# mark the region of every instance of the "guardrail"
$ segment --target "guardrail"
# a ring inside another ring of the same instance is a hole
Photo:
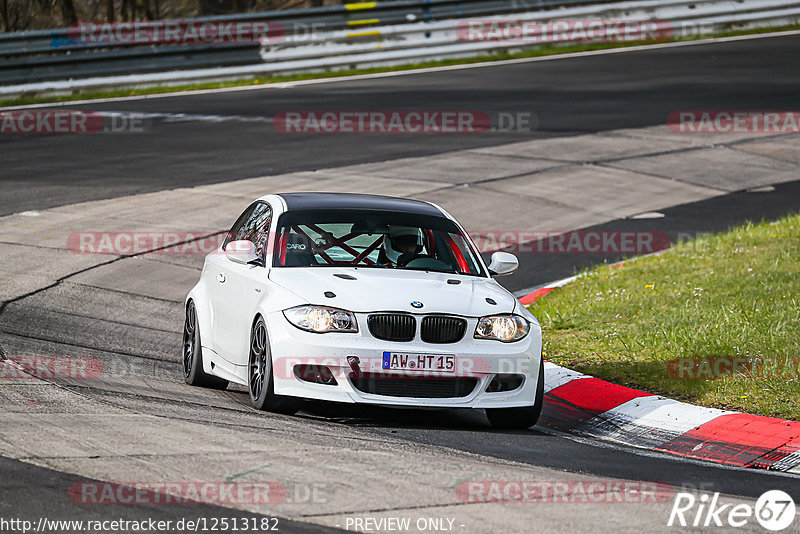
[[[347,21],[350,14],[354,11],[360,11],[358,7],[369,6],[369,3],[348,4],[357,8],[343,6],[329,6],[317,8],[238,14],[226,16],[193,18],[184,20],[194,22],[206,22],[227,20],[234,21],[274,20],[296,19],[300,21],[313,20],[330,23]],[[56,29],[39,30],[0,34],[0,55],[17,54],[45,51],[55,48],[63,49],[72,45],[79,49],[81,47],[72,41],[69,28],[60,28]],[[379,5],[372,1],[372,9],[378,11],[388,11],[405,6],[411,7],[423,3],[412,1],[398,1],[396,2],[383,2]],[[451,4],[453,0],[432,0],[432,5]]]
[[[259,21],[275,21],[288,25],[314,25],[319,28],[333,29],[370,24],[397,24],[407,22],[432,20],[498,13],[511,13],[535,9],[592,3],[608,3],[620,0],[398,0],[381,2],[373,1],[346,3],[341,5],[310,8],[181,19],[182,22],[195,23],[231,21],[236,22]],[[84,44],[75,43],[68,28],[49,29],[0,34],[0,57],[30,53],[41,53],[55,50],[84,50],[91,47]]]
[[[527,34],[525,39],[498,39],[472,40],[464,37],[459,26],[479,17],[485,21],[545,22],[559,20],[617,20],[658,21],[660,29],[668,28],[674,37],[713,32],[723,29],[800,23],[800,0],[646,0],[584,4],[585,0],[411,0],[379,3],[370,2],[303,10],[245,14],[232,17],[212,17],[182,22],[251,21],[265,20],[278,21],[288,30],[280,39],[265,39],[263,44],[253,42],[170,45],[147,43],[82,43],[67,29],[0,35],[0,94],[94,89],[104,87],[171,84],[295,73],[404,64],[428,60],[475,56],[565,41],[550,35]]]
[[[104,43],[82,42],[79,37],[80,29],[76,27],[0,34],[0,83],[36,81],[61,77],[82,77],[107,73],[111,62],[147,58],[153,59],[153,70],[164,68],[175,68],[171,59],[183,55],[184,67],[203,67],[209,65],[235,65],[257,60],[258,42],[239,43],[235,46],[219,44],[189,45],[185,46],[165,45],[154,47],[149,43],[130,42]],[[290,36],[300,32],[306,34],[312,26],[315,32],[377,25],[398,24],[501,13],[510,13],[551,6],[561,6],[585,3],[592,0],[402,0],[383,2],[359,2],[316,8],[249,13],[226,16],[183,19],[176,22],[196,25],[227,22],[237,23],[263,21],[281,25]],[[138,72],[147,71],[135,62],[129,66]],[[167,21],[158,21],[141,25],[162,23]],[[33,68],[25,69],[29,63]],[[608,2],[618,0],[598,0]],[[210,58],[202,57],[210,53]]]
[[[458,0],[404,0],[383,2],[361,2],[315,8],[249,13],[221,16],[181,19],[182,22],[194,23],[230,21],[238,22],[253,21],[279,21],[283,23],[317,24],[330,29],[355,24],[365,19],[364,13],[369,13],[368,18],[391,23],[403,22],[399,17],[409,14],[423,18],[432,18],[436,16],[452,16],[457,10]],[[76,42],[68,27],[49,30],[40,30],[0,34],[0,56],[34,54],[58,51],[86,50],[94,47]],[[489,3],[508,5],[517,4],[531,8],[539,3],[523,0],[509,1],[497,0]]]
[[[467,31],[464,18],[433,23],[419,23],[400,26],[388,26],[372,31],[375,42],[359,42],[353,38],[354,32],[343,31],[325,32],[299,42],[288,41],[262,45],[261,57],[265,64],[258,72],[296,72],[344,67],[360,67],[401,64],[412,60],[457,58],[518,49],[534,45],[565,43],[552,34],[533,33],[522,39],[491,39],[472,41],[459,34]],[[544,23],[556,20],[614,20],[653,21],[661,37],[683,37],[714,32],[727,27],[748,27],[775,24],[785,25],[800,22],[800,0],[662,0],[658,2],[624,2],[612,5],[595,5],[561,9],[557,11],[520,13],[511,17],[493,16],[476,20],[487,26],[492,22]]]

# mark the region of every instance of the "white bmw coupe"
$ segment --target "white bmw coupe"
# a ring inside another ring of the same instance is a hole
[[[294,193],[260,197],[239,216],[219,249],[206,257],[200,280],[187,295],[183,343],[183,364],[187,384],[225,389],[230,381],[247,387],[255,408],[289,414],[297,411],[303,399],[409,407],[485,409],[489,421],[496,427],[527,428],[535,424],[541,411],[544,382],[541,329],[535,317],[491,277],[512,273],[519,264],[513,255],[496,251],[487,267],[470,238],[454,218],[434,204],[413,200],[360,194]]]

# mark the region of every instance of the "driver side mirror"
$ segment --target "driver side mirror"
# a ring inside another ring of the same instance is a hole
[[[259,254],[258,254],[254,243],[248,240],[230,241],[225,248],[226,257],[231,261],[242,264],[249,264],[253,263],[261,265],[261,259]]]
[[[505,252],[494,252],[491,257],[491,261],[488,267],[490,274],[498,276],[509,275],[516,271],[519,265],[518,259],[513,254]]]

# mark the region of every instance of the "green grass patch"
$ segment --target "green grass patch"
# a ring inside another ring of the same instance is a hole
[[[698,404],[800,421],[800,238],[800,214],[772,222],[744,225],[722,234],[706,236],[677,245],[658,256],[642,258],[619,267],[603,266],[587,272],[580,279],[549,294],[529,307],[542,324],[547,357],[550,361],[603,379]]]
[[[232,81],[214,82],[95,91],[77,92],[66,94],[25,95],[4,100],[0,98],[0,107],[96,99],[171,93],[175,92],[251,86],[302,80],[317,79],[375,73],[403,71],[424,68],[496,61],[543,56],[653,44],[653,41],[637,41],[633,42],[615,42],[569,45],[547,45],[510,53],[506,52],[467,58],[422,62],[397,66],[362,69],[354,69],[302,74],[248,77]],[[792,31],[800,29],[798,25],[789,26],[758,28],[742,30],[734,30],[708,35],[670,40],[661,42],[689,41],[732,36]]]

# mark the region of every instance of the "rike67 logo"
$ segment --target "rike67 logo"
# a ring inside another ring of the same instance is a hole
[[[747,526],[753,518],[765,529],[776,532],[784,530],[791,526],[794,521],[796,513],[795,504],[791,496],[780,490],[770,490],[761,495],[754,506],[743,503],[738,504],[721,502],[719,492],[710,495],[705,493],[698,496],[691,493],[680,492],[676,495],[667,525],[671,526],[692,527],[732,527],[739,528]]]

